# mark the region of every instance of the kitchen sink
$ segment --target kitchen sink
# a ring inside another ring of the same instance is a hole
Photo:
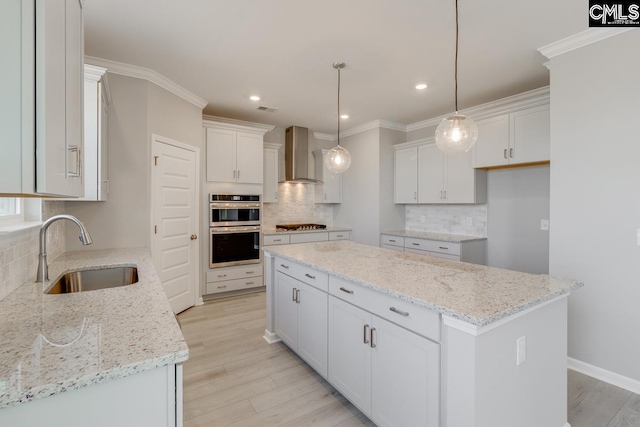
[[[118,267],[99,269],[84,270],[67,273],[60,277],[46,292],[48,294],[56,294],[80,292],[102,289],[118,287],[134,284],[138,282],[138,275],[136,267],[127,266],[123,267]]]

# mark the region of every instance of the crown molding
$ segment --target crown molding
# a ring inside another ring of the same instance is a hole
[[[264,148],[267,148],[277,150],[283,145],[278,143],[264,142],[263,145]]]
[[[87,80],[96,83],[102,80],[103,90],[105,94],[107,105],[110,105],[112,101],[109,85],[108,81],[107,74],[108,69],[88,64],[84,64],[84,80]]]
[[[428,138],[423,138],[395,144],[393,145],[394,149],[401,149],[414,147],[432,143],[435,143],[435,137],[426,137]]]
[[[85,63],[95,66],[106,68],[109,73],[117,74],[135,78],[143,79],[155,84],[160,87],[189,102],[202,110],[208,103],[208,102],[189,91],[155,71],[151,69],[109,60],[89,56],[85,56]]]
[[[319,140],[334,141],[338,138],[333,135],[324,133],[314,132],[314,138],[317,140]]]
[[[597,42],[620,34],[635,29],[633,28],[591,28],[555,42],[546,45],[537,49],[544,56],[549,59]]]
[[[549,104],[550,96],[549,85],[541,88],[536,89],[501,99],[458,111],[460,113],[471,117],[476,121],[503,114],[542,105]],[[406,126],[407,132],[409,132],[430,127],[437,126],[443,119],[452,113],[414,123]]]
[[[214,127],[220,129],[224,129],[236,131],[243,131],[264,134],[275,129],[276,126],[228,118],[208,115],[203,115],[203,127]]]

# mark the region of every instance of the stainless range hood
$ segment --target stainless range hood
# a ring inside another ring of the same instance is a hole
[[[309,129],[302,127],[292,126],[286,129],[285,142],[285,182],[302,183],[314,184],[323,182],[312,178],[309,172]]]

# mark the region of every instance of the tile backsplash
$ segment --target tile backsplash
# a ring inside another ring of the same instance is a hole
[[[325,224],[329,226],[333,226],[333,205],[329,204],[315,204],[314,197],[315,185],[309,184],[280,183],[278,187],[278,203],[265,203],[263,210],[263,228],[268,229],[274,228],[277,223],[316,223]]]
[[[7,295],[31,278],[35,276],[37,266],[39,249],[39,235],[40,227],[14,232],[0,237],[0,300],[4,299]],[[65,252],[65,221],[58,221],[49,227],[47,238],[47,254],[49,262]],[[64,213],[64,202],[58,201],[42,201],[42,219],[45,220],[55,215]]]
[[[487,204],[480,205],[407,205],[406,210],[406,230],[411,231],[435,232],[476,236],[487,236]],[[467,222],[470,217],[471,226]]]

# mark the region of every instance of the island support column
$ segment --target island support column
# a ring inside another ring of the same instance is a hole
[[[450,427],[570,427],[567,421],[567,294],[566,294],[485,326],[479,327],[443,314],[442,394],[443,398],[443,426]],[[524,338],[524,356],[520,346],[520,357],[518,357],[518,340]]]
[[[274,275],[275,271],[274,265],[275,257],[271,254],[265,251],[264,256],[265,274],[264,278],[266,282],[266,329],[263,338],[270,344],[272,344],[282,340],[275,334],[275,293],[273,288],[275,279]]]

